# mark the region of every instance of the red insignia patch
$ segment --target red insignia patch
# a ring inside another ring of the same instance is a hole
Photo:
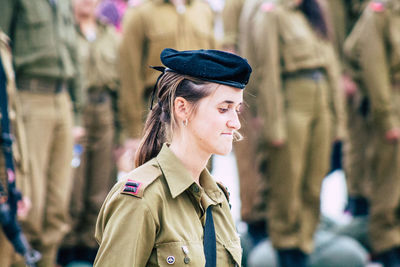
[[[275,6],[275,4],[270,2],[264,2],[260,7],[260,9],[264,12],[269,12],[273,10],[274,10]]]
[[[141,187],[141,183],[128,179],[126,183],[125,184],[123,191],[125,193],[133,195],[137,195],[138,192],[140,187]]]
[[[381,2],[372,1],[369,5],[369,6],[373,11],[377,12],[381,12],[385,11],[385,4]]]

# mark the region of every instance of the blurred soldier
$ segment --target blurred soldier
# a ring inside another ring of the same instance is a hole
[[[258,147],[268,150],[268,184],[270,188],[267,196],[268,230],[273,246],[277,249],[281,266],[306,266],[308,255],[314,250],[313,236],[319,221],[320,209],[320,188],[323,179],[329,169],[330,148],[334,137],[339,138],[343,136],[344,126],[343,99],[338,85],[339,71],[335,53],[329,37],[326,21],[317,2],[313,0],[293,1],[261,1],[249,17],[250,24],[247,38],[243,38],[244,47],[242,55],[246,56],[255,70],[255,77],[248,88],[254,87],[257,93],[257,113],[262,119],[262,141]]]
[[[18,214],[21,220],[21,214],[24,218],[29,209],[30,203],[29,197],[30,189],[28,176],[29,169],[27,148],[25,132],[21,115],[21,109],[15,86],[15,79],[12,64],[11,51],[9,45],[9,38],[0,30],[0,64],[2,64],[6,77],[6,81],[0,80],[0,82],[6,82],[6,90],[8,98],[9,118],[12,125],[14,139],[13,146],[13,154],[16,165],[16,177],[17,185],[24,197],[22,202],[20,202],[19,207]],[[3,230],[0,224],[0,266],[5,267],[11,266],[11,264],[15,259],[16,256],[12,245],[3,233]],[[2,150],[0,153],[0,202],[5,201],[8,195],[7,188],[8,183],[6,174],[4,154]],[[2,142],[2,138],[0,135],[0,145]],[[0,118],[2,117],[1,110],[0,112]]]
[[[95,14],[98,0],[74,0],[73,2],[78,31],[78,54],[81,78],[81,93],[84,94],[85,103],[83,111],[83,120],[85,132],[84,137],[75,144],[75,153],[81,152],[80,158],[76,157],[74,180],[70,209],[71,221],[71,231],[65,239],[59,255],[59,262],[65,265],[71,260],[83,260],[93,263],[98,246],[94,238],[94,231],[98,213],[105,198],[113,183],[113,173],[114,165],[112,155],[114,140],[114,115],[113,104],[118,88],[117,69],[118,37],[113,27],[105,25],[96,19]]]
[[[371,132],[367,141],[372,147],[373,152],[371,162],[371,193],[369,197],[370,204],[369,235],[372,249],[378,259],[386,266],[400,266],[400,258],[398,250],[400,246],[400,220],[399,216],[400,182],[400,149],[398,140],[400,136],[400,69],[400,1],[377,1],[370,2],[345,43],[345,53],[354,71],[354,80],[359,84],[360,90],[365,98],[363,112],[371,126]]]
[[[146,0],[137,6],[132,8],[126,12],[123,25],[123,37],[120,51],[121,93],[119,101],[121,123],[126,147],[132,150],[136,150],[143,127],[147,101],[159,74],[153,71],[149,66],[160,66],[159,56],[163,48],[173,48],[179,50],[202,49],[212,49],[215,45],[213,26],[213,14],[209,5],[201,0]]]
[[[69,1],[43,0],[34,1],[26,0],[3,0],[2,5],[2,15],[0,19],[0,27],[11,37],[16,77],[16,82],[20,97],[23,117],[25,125],[32,172],[31,187],[32,208],[23,227],[33,247],[40,251],[43,256],[37,266],[54,266],[58,247],[64,235],[69,230],[67,224],[69,200],[71,188],[71,170],[70,165],[72,154],[73,139],[71,132],[73,124],[72,108],[68,90],[75,88],[74,84],[76,72],[76,56],[75,41],[76,31]],[[80,129],[77,134],[82,134]]]
[[[343,62],[342,67],[342,80],[346,96],[347,122],[348,135],[345,141],[344,152],[344,167],[346,175],[349,195],[348,209],[353,216],[366,216],[368,213],[368,197],[371,185],[370,184],[370,164],[371,150],[368,141],[368,136],[371,131],[369,126],[365,117],[365,104],[363,97],[358,90],[357,85],[352,79],[350,75],[350,71]],[[360,0],[347,1],[329,0],[329,12],[335,32],[335,44],[341,60],[343,61],[343,46],[345,39],[350,32],[361,13],[366,1]]]

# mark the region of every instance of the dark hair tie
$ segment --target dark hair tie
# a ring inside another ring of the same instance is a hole
[[[149,66],[149,67],[161,72],[162,72],[158,77],[156,82],[153,88],[152,96],[151,99],[151,103],[150,110],[152,110],[153,104],[153,103],[157,89],[158,81],[159,83],[160,78],[164,75],[165,71],[166,68],[162,66]],[[158,103],[161,108],[160,102],[159,100]]]

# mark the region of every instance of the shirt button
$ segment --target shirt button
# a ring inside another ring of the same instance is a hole
[[[194,185],[193,187],[193,191],[196,193],[199,193],[200,190],[198,185]]]
[[[184,261],[185,264],[189,264],[190,262],[190,258],[186,257],[185,256]]]

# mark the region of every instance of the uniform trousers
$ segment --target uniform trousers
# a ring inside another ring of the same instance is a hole
[[[319,222],[320,208],[320,191],[322,181],[329,169],[329,165],[332,140],[332,116],[330,106],[330,94],[327,82],[322,74],[314,78],[299,75],[287,78],[283,81],[283,89],[287,135],[286,143],[282,147],[270,149],[268,169],[268,179],[271,190],[268,195],[268,230],[273,246],[277,249],[299,249],[306,253],[310,253],[313,249],[313,235]]]
[[[371,131],[371,127],[368,121],[367,107],[365,107],[364,100],[361,93],[357,92],[352,98],[347,99],[346,105],[347,113],[347,128],[348,136],[344,146],[344,167],[346,175],[348,194],[352,197],[362,197],[368,199],[371,188],[371,164],[370,160],[372,155],[372,148],[369,141]]]
[[[27,219],[22,225],[24,231],[33,247],[42,253],[42,260],[38,263],[38,267],[47,266],[54,266],[58,247],[68,229],[68,211],[72,182],[71,175],[72,143],[72,105],[68,94],[66,90],[56,93],[40,93],[38,88],[33,88],[34,84],[30,84],[31,88],[19,88],[23,117],[24,121],[31,164],[31,183],[32,189],[31,196],[32,206]]]
[[[70,208],[71,222],[71,232],[66,236],[63,246],[68,247],[80,246],[90,248],[97,248],[97,243],[94,237],[95,227],[98,214],[102,204],[109,191],[114,183],[113,172],[115,166],[112,154],[112,150],[114,142],[114,119],[111,100],[108,96],[99,103],[88,103],[84,110],[83,117],[85,126],[86,134],[82,141],[83,152],[81,156],[81,163],[74,173],[74,184],[73,188]]]
[[[372,169],[372,192],[370,198],[370,221],[369,234],[372,248],[375,253],[380,253],[393,248],[400,246],[400,216],[399,212],[400,206],[400,147],[399,142],[389,143],[385,137],[385,132],[375,126],[372,132],[372,136],[370,141],[373,147],[373,153],[371,169]],[[400,119],[400,87],[398,88],[393,88],[393,94],[391,97],[395,111],[395,116]]]

